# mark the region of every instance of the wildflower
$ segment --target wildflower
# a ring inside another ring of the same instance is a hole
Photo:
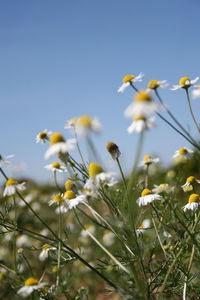
[[[181,186],[184,192],[189,192],[193,190],[193,185],[196,183],[200,184],[200,180],[199,180],[194,176],[189,176],[187,179],[185,184]]]
[[[52,198],[53,199],[49,201],[48,204],[50,206],[56,203],[60,203],[64,200],[62,195],[58,194],[57,194]]]
[[[166,183],[165,183],[158,185],[154,185],[154,189],[152,191],[156,193],[157,194],[164,193],[162,192],[169,193],[174,192],[174,187],[172,187],[168,184]]]
[[[55,171],[62,172],[67,172],[67,170],[65,166],[63,166],[58,162],[54,162],[50,164],[45,166],[45,168],[52,171],[53,172],[57,172]]]
[[[194,78],[196,79],[190,80],[190,78],[186,77],[182,77],[181,79],[180,77],[179,84],[180,85],[172,85],[174,86],[170,89],[172,90],[176,90],[182,88],[187,89],[191,86],[195,84],[199,79],[199,77]]]
[[[25,280],[24,285],[23,287],[18,290],[17,294],[21,296],[22,297],[28,297],[32,292],[41,288],[45,286],[46,285],[48,284],[46,283],[38,283],[40,282],[36,279],[32,277]]]
[[[191,159],[192,157],[193,151],[185,147],[183,148],[179,148],[181,149],[177,150],[173,156],[173,158],[181,158],[185,160]]]
[[[141,82],[144,75],[145,74],[139,73],[139,75],[137,76],[131,75],[127,75],[123,78],[123,82],[122,86],[118,89],[118,92],[123,93],[126,88],[130,85],[135,82]]]
[[[75,139],[68,139],[66,142],[63,136],[59,133],[53,133],[50,137],[50,142],[51,146],[49,148],[46,152],[45,155],[45,159],[48,159],[53,155],[67,154],[67,153],[75,148],[75,143],[76,143]]]
[[[39,258],[42,262],[43,261],[48,258],[48,253],[49,251],[53,251],[56,250],[56,247],[52,247],[52,246],[48,244],[44,244],[42,247],[42,250],[39,256]]]
[[[113,142],[109,142],[106,144],[106,148],[107,150],[111,155],[113,159],[113,160],[118,159],[121,154],[121,153],[118,146],[114,143]]]
[[[102,237],[103,243],[103,244],[107,246],[111,246],[114,242],[115,235],[112,231],[108,230],[105,230],[103,233],[103,239]]]
[[[149,81],[149,82],[147,86],[149,90],[155,90],[159,87],[164,88],[168,86],[168,84],[166,80],[160,81],[156,80],[153,80]]]
[[[52,133],[52,132],[47,130],[46,128],[44,131],[37,134],[36,139],[36,143],[44,143],[49,140],[49,138]]]
[[[147,167],[151,165],[153,163],[157,163],[159,162],[159,158],[153,158],[149,155],[145,155],[143,158],[143,161],[140,162],[139,166]]]
[[[67,180],[65,183],[65,189],[68,190],[73,190],[75,187],[75,183],[71,180]]]
[[[67,200],[68,200],[65,204],[66,210],[70,210],[70,209],[74,208],[81,203],[85,202],[87,198],[87,196],[83,194],[78,194],[80,195],[75,194],[72,190],[69,190],[64,193],[64,199]]]
[[[145,230],[149,228],[150,226],[150,220],[149,219],[145,219],[145,221],[144,219],[140,226],[136,229],[136,234],[139,235],[145,232]]]
[[[82,238],[83,236],[84,238],[88,236],[88,232],[92,234],[96,233],[95,232],[95,226],[90,224],[86,224],[85,223],[84,228],[81,232],[80,234]]]
[[[3,157],[1,154],[0,156],[0,166],[3,164],[10,164],[9,158],[10,159],[14,157],[14,155],[10,155]]]
[[[66,121],[68,122],[66,123],[64,128],[67,129],[71,128],[75,128],[78,118],[74,117],[75,118],[72,118]]]
[[[129,134],[133,133],[134,132],[139,133],[149,129],[155,127],[155,121],[154,123],[155,118],[153,117],[148,118],[147,116],[143,115],[137,115],[131,119],[133,119],[133,120],[131,124],[128,128],[127,130]]]
[[[79,135],[84,135],[84,136],[88,135],[89,132],[95,132],[97,133],[101,131],[101,125],[98,119],[97,118],[93,118],[93,119],[86,115],[85,115],[78,118],[75,124],[76,130]]]
[[[157,194],[152,194],[154,193],[150,190],[145,188],[142,192],[141,195],[136,201],[139,206],[145,206],[152,202],[156,200],[161,200],[162,198],[163,197]]]
[[[197,88],[193,90],[192,92],[192,96],[195,100],[195,98],[199,98],[200,96],[200,83],[199,85],[195,85],[193,86]]]
[[[188,201],[188,205],[187,203],[183,208],[182,206],[183,211],[189,210],[193,210],[195,211],[197,210],[199,205],[200,197],[198,194],[191,194],[189,197]]]
[[[16,179],[10,178],[6,181],[6,185],[3,193],[4,198],[6,196],[10,196],[15,194],[17,190],[25,190],[25,184],[26,184],[25,182],[19,183]]]
[[[138,92],[137,92],[133,102],[126,108],[125,112],[125,116],[127,117],[131,117],[131,118],[138,115],[146,115],[144,116],[154,113],[158,108],[158,104],[153,101],[152,97],[149,92],[145,91],[140,91]]]

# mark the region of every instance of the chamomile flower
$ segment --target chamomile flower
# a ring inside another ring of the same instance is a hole
[[[36,279],[32,277],[27,279],[26,279],[24,283],[24,286],[18,290],[17,294],[22,297],[24,297],[24,298],[29,296],[32,292],[41,288],[45,286],[46,285],[48,284],[46,283],[38,283],[40,282]]]
[[[189,176],[187,179],[185,184],[181,186],[184,192],[189,192],[193,190],[193,187],[195,183],[196,183],[200,184],[200,180],[199,180],[194,176]]]
[[[10,160],[11,159],[15,156],[14,155],[10,155],[3,157],[1,154],[0,157],[0,166],[2,166],[4,164],[10,164],[11,163]]]
[[[199,77],[196,77],[196,78],[192,80],[188,77],[182,77],[181,79],[180,77],[179,84],[180,85],[172,85],[174,86],[170,89],[172,90],[176,90],[181,88],[188,89],[189,87],[194,85],[199,79]]]
[[[48,202],[49,207],[50,206],[54,204],[58,204],[63,202],[64,198],[63,199],[63,195],[57,194],[55,195],[54,195],[52,199]]]
[[[162,198],[163,197],[157,194],[152,194],[154,193],[150,190],[146,188],[142,191],[141,195],[136,201],[139,206],[145,206],[149,204],[150,203],[151,203],[156,200],[161,200]]]
[[[118,146],[114,143],[113,142],[109,142],[106,144],[106,148],[108,152],[109,152],[113,159],[114,160],[118,159],[121,154],[121,153]]]
[[[191,210],[195,211],[197,210],[199,206],[200,196],[197,194],[191,194],[189,197],[188,201],[188,205],[187,203],[183,208],[182,206],[183,211]]]
[[[166,80],[161,81],[157,80],[153,80],[149,81],[149,82],[147,86],[148,90],[155,90],[159,87],[161,88],[165,88],[169,85],[168,84]]]
[[[171,186],[167,183],[163,183],[159,185],[154,185],[154,189],[152,189],[153,192],[157,194],[164,193],[162,192],[169,193],[173,193],[174,191],[174,187]]]
[[[5,188],[3,194],[4,198],[6,196],[10,196],[15,194],[17,190],[21,190],[19,191],[25,190],[26,187],[25,186],[26,183],[25,182],[19,183],[16,179],[10,178],[6,181],[6,183]]]
[[[62,195],[58,194],[56,194],[48,203],[49,206],[51,206],[55,204],[57,204],[57,208],[55,209],[55,213],[57,214],[62,213],[66,213],[68,210],[65,205],[65,200],[63,194]]]
[[[122,85],[118,90],[119,93],[123,93],[126,88],[130,85],[135,82],[141,82],[144,75],[145,74],[139,73],[139,75],[137,76],[132,75],[128,74],[129,75],[124,76],[123,80],[123,84]]]
[[[49,138],[52,133],[52,132],[47,130],[46,128],[43,132],[38,133],[35,140],[36,140],[36,143],[42,143],[42,144],[49,140]]]
[[[49,159],[51,156],[55,155],[59,155],[66,154],[70,151],[74,149],[75,147],[76,140],[74,139],[68,139],[66,142],[62,134],[58,133],[53,133],[50,137],[50,142],[51,146],[49,148],[46,152],[45,155],[45,159]]]
[[[63,198],[69,201],[65,201],[65,206],[67,210],[72,210],[70,209],[74,208],[81,203],[83,203],[87,200],[87,196],[84,194],[78,194],[78,195],[73,192],[72,190],[69,190],[64,193],[64,197]]]
[[[66,129],[75,128],[78,118],[74,117],[75,118],[72,118],[68,120],[67,121],[64,127]]]
[[[149,129],[155,127],[155,118],[153,117],[148,117],[144,115],[135,115],[137,116],[133,117],[133,120],[131,124],[127,129],[128,133],[130,134],[134,132],[139,133]]]
[[[53,251],[57,250],[57,248],[52,246],[48,244],[44,244],[42,247],[42,250],[39,256],[39,258],[42,262],[43,261],[48,258],[48,253],[49,251]]]
[[[65,187],[66,191],[71,190],[73,191],[76,190],[76,186],[74,182],[75,181],[69,180],[68,179],[65,183]]]
[[[200,83],[199,85],[195,85],[193,86],[197,88],[195,89],[191,92],[192,96],[194,99],[199,98],[200,98]]]
[[[142,158],[144,159],[140,162],[139,166],[146,167],[150,166],[152,163],[157,163],[161,160],[158,158],[152,158],[152,156],[148,155],[146,155]]]
[[[67,172],[67,171],[66,167],[62,165],[58,162],[54,162],[50,164],[45,166],[45,168],[53,172],[57,172],[55,171],[62,172]]]
[[[191,159],[193,154],[193,151],[185,147],[178,149],[173,156],[173,158],[180,158],[186,160]]]
[[[136,230],[136,234],[139,235],[145,232],[146,229],[150,228],[150,220],[149,219],[145,219]]]
[[[94,225],[89,224],[85,224],[84,227],[84,229],[80,232],[80,236],[84,238],[88,236],[88,232],[92,234],[93,235],[95,234],[95,230],[96,230]]]
[[[85,136],[89,134],[89,132],[93,132],[98,133],[101,131],[101,125],[98,119],[96,118],[91,118],[85,114],[77,119],[76,124],[75,122],[76,132],[80,135],[81,135]]]
[[[108,230],[106,230],[103,232],[103,236],[102,238],[103,244],[109,247],[110,246],[114,243],[115,235],[112,231]]]
[[[153,99],[149,92],[145,91],[141,91],[137,92],[133,102],[127,107],[124,113],[126,117],[131,118],[138,115],[145,115],[143,116],[149,115],[156,112],[157,111],[159,107],[158,105]]]

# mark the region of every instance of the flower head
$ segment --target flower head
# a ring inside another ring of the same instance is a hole
[[[75,183],[71,180],[67,180],[65,183],[65,189],[68,190],[73,190],[75,187]]]
[[[71,128],[75,128],[78,118],[74,117],[75,118],[72,118],[66,121],[68,122],[66,123],[64,128],[67,129]]]
[[[131,119],[133,119],[133,120],[131,124],[128,128],[127,130],[129,134],[133,133],[134,132],[139,133],[149,129],[155,127],[155,121],[154,123],[155,118],[153,117],[148,118],[147,116],[143,115],[137,115]]]
[[[89,132],[93,132],[98,133],[101,131],[101,125],[98,119],[96,118],[90,118],[90,117],[86,115],[82,115],[84,116],[79,117],[76,122],[75,124],[76,130],[79,135],[84,135],[84,136],[88,135]]]
[[[200,83],[199,85],[195,85],[193,86],[197,88],[193,90],[192,92],[192,96],[195,100],[195,98],[199,98],[200,96]]]
[[[183,211],[189,210],[193,210],[196,211],[198,208],[200,200],[200,196],[197,194],[191,194],[188,199],[188,204],[186,204],[183,208],[182,207]]]
[[[196,183],[200,184],[200,180],[199,180],[194,176],[189,176],[187,179],[185,184],[181,186],[184,192],[189,192],[193,190],[193,187],[195,183]]]
[[[47,130],[46,128],[44,131],[37,134],[36,139],[36,143],[44,143],[49,140],[49,138],[52,133],[52,132]]]
[[[36,279],[32,277],[27,279],[26,279],[24,283],[24,286],[18,290],[17,294],[24,298],[29,296],[33,291],[41,288],[45,286],[46,285],[48,284],[46,283],[38,283],[40,282]]]
[[[187,160],[192,158],[193,151],[185,147],[178,149],[173,156],[173,158],[180,158],[184,160]]]
[[[145,230],[149,228],[150,226],[150,220],[148,219],[147,219],[143,220],[143,221],[136,230],[136,234],[138,235],[145,232]]]
[[[3,157],[1,154],[0,156],[0,166],[3,164],[10,164],[9,158],[10,159],[14,157],[14,155],[10,155]]]
[[[121,154],[121,153],[118,146],[114,143],[113,142],[109,142],[106,144],[106,148],[107,150],[110,154],[114,160],[118,159]]]
[[[48,258],[48,253],[49,251],[53,251],[56,250],[56,247],[54,247],[48,244],[44,244],[42,247],[42,250],[39,256],[39,258],[42,262],[43,261]]]
[[[139,206],[145,206],[152,202],[156,200],[161,200],[162,198],[163,197],[157,194],[152,194],[154,193],[150,190],[146,188],[141,192],[141,195],[136,201]]]
[[[144,74],[141,73],[137,76],[131,75],[129,74],[125,76],[124,77],[122,81],[123,81],[123,82],[122,86],[118,89],[118,92],[123,93],[126,88],[130,85],[135,82],[142,81],[142,79],[144,75]]]
[[[168,84],[166,80],[161,81],[157,80],[150,80],[147,86],[149,88],[147,89],[154,90],[155,90],[159,87],[164,88],[168,86]]]
[[[154,189],[152,191],[157,194],[163,193],[163,192],[167,193],[171,193],[174,192],[174,187],[172,187],[168,184],[167,183],[163,183],[159,185],[154,185]]]
[[[172,85],[174,86],[170,89],[172,90],[176,90],[182,88],[187,89],[191,86],[195,84],[199,79],[199,77],[196,77],[196,78],[192,80],[188,77],[182,77],[181,79],[180,77],[179,84],[180,85]]]
[[[49,206],[54,205],[52,204],[60,203],[64,200],[63,195],[57,194],[55,195],[54,195],[52,199],[48,202]]]
[[[4,198],[6,196],[10,196],[15,194],[17,190],[25,190],[25,184],[26,184],[25,182],[19,183],[16,179],[10,178],[6,181],[6,185],[3,193]]]
[[[153,163],[157,163],[159,162],[159,158],[152,158],[152,156],[150,155],[146,155],[143,157],[143,161],[141,161],[139,165],[144,167],[148,167],[149,166]]]
[[[52,171],[53,172],[57,172],[55,171],[62,172],[67,172],[67,171],[66,167],[62,165],[58,162],[54,162],[50,164],[45,166],[45,168]]]

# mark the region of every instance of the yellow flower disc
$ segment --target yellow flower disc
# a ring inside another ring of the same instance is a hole
[[[146,119],[145,115],[137,115],[132,119],[135,121],[141,121],[139,120],[145,121]]]
[[[38,135],[39,139],[46,139],[47,137],[47,133],[45,132],[40,132]]]
[[[183,155],[187,155],[188,154],[188,150],[185,148],[181,148],[178,150],[179,154]]]
[[[149,81],[149,82],[147,86],[148,88],[153,89],[157,89],[155,88],[159,87],[159,81],[157,80],[153,80]]]
[[[151,156],[149,155],[145,155],[143,159],[145,161],[147,161],[151,159]]]
[[[75,183],[73,181],[69,180],[68,179],[65,183],[65,189],[68,190],[72,189],[75,185]]]
[[[92,126],[92,121],[90,117],[85,115],[86,116],[82,116],[78,119],[77,124],[80,126],[91,128]]]
[[[145,196],[152,194],[152,191],[146,188],[142,191],[141,195],[142,197]]]
[[[18,183],[18,181],[12,178],[9,178],[6,183],[6,186],[13,185],[19,184]]]
[[[124,75],[123,82],[125,83],[129,82],[135,78],[135,76],[129,74],[125,76]]]
[[[60,169],[60,163],[58,162],[54,162],[51,164],[52,168]]]
[[[151,96],[148,92],[144,91],[141,91],[137,92],[137,93],[134,99],[135,99],[136,102],[148,102],[152,100]]]
[[[53,197],[53,201],[57,202],[61,202],[63,199],[64,198],[60,195],[58,194]]]
[[[90,164],[88,169],[89,177],[93,178],[98,174],[103,172],[103,170],[101,166],[93,162],[91,163]]]
[[[60,142],[65,142],[65,140],[62,135],[63,134],[57,133],[53,133],[50,137],[50,142],[52,145]]]
[[[52,247],[48,244],[44,244],[42,247],[42,250],[46,250]]]
[[[190,78],[186,77],[183,77],[179,80],[179,84],[184,87],[189,87],[191,85]]]
[[[197,194],[193,194],[191,195],[190,196],[188,202],[191,203],[195,202],[198,203],[200,199],[200,196]]]
[[[68,199],[68,200],[76,198],[76,195],[73,191],[69,190],[65,192],[64,195],[64,199]]]
[[[37,285],[38,284],[38,280],[32,277],[29,278],[24,282],[25,286],[30,286]]]
[[[196,181],[196,177],[192,176],[191,176],[187,178],[186,182],[190,183],[194,183]]]

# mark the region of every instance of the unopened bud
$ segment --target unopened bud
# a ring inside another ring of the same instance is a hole
[[[106,144],[106,148],[107,150],[111,155],[114,160],[120,158],[118,157],[122,154],[121,153],[118,146],[114,143],[113,142],[109,142]]]

